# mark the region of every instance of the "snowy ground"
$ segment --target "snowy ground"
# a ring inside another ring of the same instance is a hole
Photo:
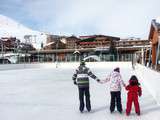
[[[58,68],[53,65],[48,64],[48,67],[32,68],[26,69],[10,70],[0,71],[0,120],[127,120],[159,120],[160,116],[160,108],[156,102],[146,88],[142,82],[143,96],[139,99],[140,103],[142,115],[140,116],[136,116],[133,109],[131,114],[128,118],[123,111],[122,115],[117,112],[110,114],[109,110],[110,98],[109,88],[109,84],[100,84],[90,78],[90,92],[91,96],[92,112],[90,113],[84,112],[86,113],[81,114],[78,109],[79,104],[78,97],[78,91],[77,86],[73,85],[73,83],[71,79],[74,71],[77,64],[73,63],[74,64],[66,65],[60,64]],[[137,74],[131,68],[131,63],[123,63],[119,64],[113,63],[93,63],[88,65],[91,69],[100,79],[104,79],[107,74],[112,71],[115,66],[120,66],[123,79],[126,83],[132,74]],[[123,87],[122,92],[122,100],[123,108],[125,111],[126,103],[126,92]]]

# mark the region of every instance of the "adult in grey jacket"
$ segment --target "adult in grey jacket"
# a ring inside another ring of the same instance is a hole
[[[94,79],[98,82],[100,81],[91,71],[88,67],[85,66],[85,62],[83,61],[82,60],[79,67],[78,67],[73,75],[72,79],[73,79],[74,84],[78,86],[79,92],[79,98],[80,104],[79,108],[80,112],[83,112],[85,104],[84,103],[84,95],[86,99],[85,98],[86,102],[86,107],[89,113],[91,110],[90,98],[89,85],[89,77],[93,78]]]

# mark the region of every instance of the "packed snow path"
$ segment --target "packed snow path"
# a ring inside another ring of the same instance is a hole
[[[133,109],[130,116],[126,116],[124,110],[122,115],[117,112],[110,114],[109,109],[110,99],[109,84],[100,84],[90,78],[90,90],[91,98],[92,112],[89,113],[85,112],[81,114],[78,109],[79,105],[78,96],[78,91],[77,86],[74,85],[71,78],[75,69],[76,69],[74,65],[71,67],[65,67],[61,64],[58,68],[54,67],[55,66],[28,69],[10,70],[0,71],[0,120],[152,120],[159,120],[160,116],[160,108],[156,102],[146,88],[142,82],[142,97],[140,98],[141,116],[137,116]],[[100,79],[104,79],[108,73],[112,71],[112,70],[115,65],[107,65],[109,66],[98,67],[94,65],[88,65],[91,69]],[[128,80],[132,74],[138,74],[129,67],[131,66],[123,67],[124,64],[120,65],[122,76],[125,82],[128,83]],[[125,111],[126,103],[126,92],[123,87],[122,92],[122,100],[123,108]]]

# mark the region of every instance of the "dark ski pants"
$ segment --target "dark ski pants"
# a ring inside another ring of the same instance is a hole
[[[120,112],[122,112],[122,108],[121,99],[121,92],[120,91],[116,91],[112,92],[111,90],[111,99],[110,106],[110,110],[112,113],[115,109],[115,104],[117,106],[117,110]]]
[[[80,103],[79,110],[82,112],[84,109],[85,104],[84,103],[84,95],[85,97],[86,103],[86,107],[89,112],[91,110],[90,97],[89,87],[85,88],[79,88],[79,99]]]

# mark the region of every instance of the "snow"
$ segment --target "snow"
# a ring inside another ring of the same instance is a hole
[[[78,99],[78,91],[77,86],[73,85],[72,76],[74,71],[79,64],[80,63],[59,63],[57,69],[55,63],[52,64],[48,63],[46,64],[37,64],[37,67],[31,64],[30,65],[26,64],[24,68],[17,69],[18,65],[12,66],[12,70],[1,70],[0,73],[0,119],[3,120],[127,120],[151,120],[149,119],[156,120],[160,117],[160,108],[151,93],[147,86],[142,82],[146,82],[141,80],[143,96],[139,99],[141,108],[142,116],[137,116],[134,112],[134,108],[130,116],[126,116],[124,111],[122,115],[117,112],[110,114],[109,109],[110,99],[109,84],[100,84],[90,78],[90,90],[91,98],[92,112],[90,113],[84,112],[86,113],[81,114],[78,109],[79,102]],[[146,76],[145,79],[149,76],[145,74],[139,74],[137,70],[132,70],[130,62],[96,62],[90,63],[86,62],[87,66],[91,68],[92,72],[96,74],[100,79],[105,79],[106,75],[110,73],[116,66],[120,67],[122,76],[125,82],[128,83],[128,80],[132,74],[136,74],[140,78]],[[123,108],[125,111],[126,99],[126,92],[123,87],[122,92],[122,102]]]
[[[157,23],[160,23],[160,17],[157,17],[156,20]]]
[[[156,71],[154,71],[149,68],[143,66],[139,64],[135,67],[137,67],[136,70],[137,74],[138,72],[141,80],[145,85],[153,96],[158,103],[160,104],[160,90],[159,86],[160,82],[159,79],[160,81],[160,73]]]
[[[16,38],[21,40],[22,42],[26,42],[24,38],[25,35],[31,35],[33,38],[31,39],[34,39],[34,36],[36,36],[36,43],[35,40],[33,40],[31,41],[34,43],[32,43],[35,48],[40,49],[41,47],[41,43],[44,43],[45,45],[47,37],[45,34],[46,33],[44,33],[30,29],[31,28],[26,27],[23,25],[10,18],[3,15],[0,15],[0,38],[3,37],[16,37]]]

